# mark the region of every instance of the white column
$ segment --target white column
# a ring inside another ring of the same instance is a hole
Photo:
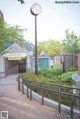
[[[31,71],[31,60],[29,54],[27,57],[27,63],[26,61],[27,65],[27,71]]]
[[[31,71],[31,57],[33,56],[33,52],[31,51],[30,50],[27,54],[26,63],[26,72],[29,71]]]
[[[0,56],[0,77],[4,77],[5,75],[5,59],[1,54]]]

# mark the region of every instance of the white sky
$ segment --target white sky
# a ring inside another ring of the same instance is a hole
[[[50,39],[57,40],[63,40],[65,37],[65,30],[68,28],[70,31],[71,33],[72,29],[77,36],[79,36],[80,35],[80,1],[78,0],[73,0],[79,2],[78,4],[70,4],[72,3],[66,4],[56,4],[55,1],[61,1],[59,0],[24,0],[26,4],[22,5],[16,0],[0,0],[0,10],[3,12],[5,21],[13,26],[17,24],[18,25],[22,27],[28,29],[25,34],[25,38],[30,42],[34,43],[35,38],[34,29],[34,16],[30,13],[30,9],[33,3],[34,5],[35,1],[42,7],[42,11],[40,15],[38,15],[37,20],[38,25],[37,31],[38,29],[38,41],[42,41]],[[61,0],[63,1],[65,0]]]

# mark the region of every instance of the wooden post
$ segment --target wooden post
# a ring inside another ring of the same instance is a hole
[[[62,67],[63,72],[66,72],[66,67],[65,64],[66,66],[65,59],[65,55],[63,55]]]

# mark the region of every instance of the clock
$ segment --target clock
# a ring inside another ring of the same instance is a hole
[[[32,15],[36,16],[40,14],[42,9],[41,10],[41,6],[39,4],[35,3],[36,4],[33,4],[30,10],[30,11],[32,14]]]

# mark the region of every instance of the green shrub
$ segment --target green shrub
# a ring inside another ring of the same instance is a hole
[[[63,73],[63,74],[59,76],[60,80],[64,82],[70,82],[71,80],[72,73],[73,74],[77,73],[75,72],[65,72],[67,73]]]
[[[54,68],[50,69],[50,74],[54,76],[57,76],[62,74],[62,69],[60,68]]]
[[[70,82],[72,74],[78,73],[76,72],[70,72],[62,73],[61,69],[55,69],[57,68],[53,69],[44,69],[40,71],[38,75],[36,75],[33,73],[24,73],[22,74],[22,78],[25,84],[26,84],[26,80],[31,80],[39,82],[47,82],[55,84],[70,85]],[[45,90],[44,92],[44,96],[50,99],[52,99],[56,101],[58,100],[58,93],[50,92],[52,91]],[[71,98],[63,94],[61,94],[61,103],[63,104],[70,105],[70,103],[69,98]],[[33,85],[32,90],[33,90],[38,93],[41,94],[42,92],[41,93],[42,90],[38,88],[36,87],[38,87],[38,83],[33,83]],[[45,84],[44,86],[47,88],[58,90],[58,87],[54,86],[56,85],[52,86],[54,85],[49,85]],[[67,87],[66,90],[63,86],[61,89],[62,92],[67,92],[68,94],[69,90]],[[47,75],[46,73],[47,71]]]
[[[22,78],[25,84],[26,84],[26,80],[31,80],[39,82],[47,82],[55,84],[61,84],[61,81],[56,78],[57,77],[52,78],[48,78],[41,75],[36,75],[33,73],[23,73],[22,76]],[[44,96],[55,101],[58,101],[58,93],[53,92],[51,91],[45,90],[44,92]],[[37,83],[33,83],[32,86],[33,84],[32,89],[32,90],[38,93],[38,94],[42,94],[42,90],[36,87],[41,86]],[[58,90],[58,87],[51,85],[44,84],[45,88],[50,88],[51,89]],[[62,96],[62,98],[61,102],[64,104],[70,105],[68,103],[70,102],[65,100],[67,99],[66,97],[64,101],[64,97],[66,96]],[[64,91],[65,91],[63,87],[61,90]]]
[[[60,68],[43,68],[45,69],[41,69],[39,72],[40,75],[51,78],[55,76],[61,75],[62,73],[62,69]]]
[[[47,77],[47,74],[51,73],[50,72],[49,68],[42,68],[44,69],[40,69],[39,72],[40,75]]]

